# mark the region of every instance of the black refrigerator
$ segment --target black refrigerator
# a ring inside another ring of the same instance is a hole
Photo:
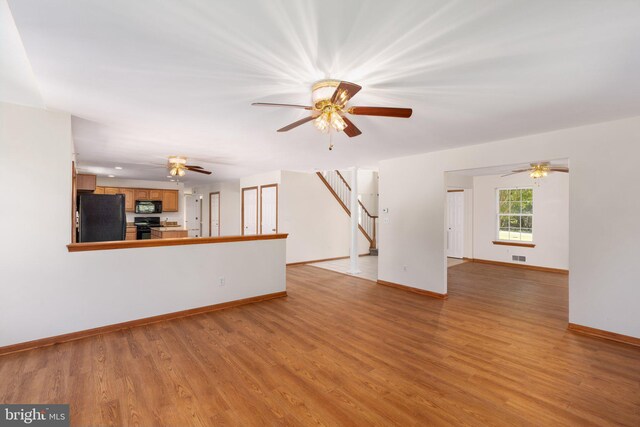
[[[112,195],[90,194],[80,194],[78,197],[78,214],[79,218],[78,239],[78,243],[91,242],[110,241],[125,240],[126,234],[125,196],[122,194]]]

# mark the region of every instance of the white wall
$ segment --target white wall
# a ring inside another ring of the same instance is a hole
[[[98,176],[96,182],[96,186],[123,188],[142,188],[179,190],[178,204],[179,208],[178,212],[164,212],[161,214],[150,216],[158,216],[161,220],[176,221],[181,225],[184,225],[184,183],[169,182],[163,181],[156,181],[129,179],[102,177]],[[147,216],[142,214],[137,214],[134,212],[126,212],[127,222],[134,222],[134,217],[139,216]]]
[[[282,233],[289,233],[287,241],[287,263],[301,262],[340,257],[349,255],[350,243],[350,222],[349,217],[315,173],[284,171],[274,171],[241,178],[240,183],[241,188],[267,185],[275,183],[279,184],[278,191],[278,230]],[[359,232],[359,254],[369,253],[369,243],[363,235]]]
[[[193,191],[203,195],[203,211],[202,215],[203,225],[203,236],[209,236],[209,227],[210,209],[209,194],[212,192],[220,192],[220,232],[221,236],[241,235],[241,212],[240,185],[239,181],[228,181],[226,182],[219,182],[203,187],[197,187]]]
[[[503,177],[496,175],[474,177],[474,246],[473,253],[475,258],[505,262],[512,262],[512,255],[522,255],[527,257],[525,264],[552,268],[569,269],[569,174],[552,173],[540,181],[539,185],[535,185],[527,173]],[[533,213],[533,242],[536,248],[529,248],[495,245],[491,242],[497,239],[496,189],[504,187],[515,188],[532,187],[534,192]]]
[[[0,300],[0,346],[8,345],[150,316],[281,291],[285,291],[285,240],[276,240],[70,253],[66,249],[71,237],[71,128],[70,115],[0,103],[0,143],[4,164],[0,171],[1,181],[21,184],[4,186],[0,221],[7,226],[3,233],[4,244],[0,246],[0,271],[2,296]],[[227,280],[224,287],[216,286],[222,276]]]
[[[350,218],[316,174],[299,172],[282,171],[279,193],[279,228],[281,232],[290,234],[287,240],[287,263],[299,262],[345,256],[349,256],[350,244]],[[359,232],[358,252],[362,254],[369,252],[369,241]]]
[[[273,171],[244,177],[240,179],[240,188],[245,188],[249,187],[266,185],[273,184],[279,184],[281,181],[281,171],[277,170],[278,171]]]
[[[640,117],[627,119],[449,150],[380,161],[380,209],[389,208],[388,223],[382,218],[380,229],[379,279],[442,293],[447,291],[446,276],[444,209],[445,197],[444,172],[549,159],[569,158],[571,167],[569,229],[569,322],[633,336],[640,337],[640,315],[637,306],[640,296],[640,270],[638,237],[640,233],[640,222],[636,220],[640,207],[640,198],[620,196],[636,194],[637,188],[637,160],[640,155]]]

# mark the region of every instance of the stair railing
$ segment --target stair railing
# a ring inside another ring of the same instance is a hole
[[[347,213],[349,215],[351,215],[350,207],[351,187],[341,173],[335,169],[330,171],[318,172],[317,174]],[[359,207],[357,214],[359,228],[370,243],[370,249],[376,249],[376,222],[378,217],[369,212],[359,199],[358,201]]]

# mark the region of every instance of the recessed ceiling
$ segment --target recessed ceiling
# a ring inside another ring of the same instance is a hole
[[[36,0],[9,0],[9,4],[46,107],[71,113],[80,167],[124,167],[117,176],[166,180],[166,169],[151,166],[171,155],[184,155],[215,171],[211,177],[186,177],[188,181],[223,180],[275,169],[309,170],[374,165],[381,159],[456,147],[619,118],[640,115],[640,2],[630,1],[414,1],[262,1],[62,0],[51,2]],[[309,103],[311,83],[322,78],[349,80],[364,87],[351,104],[411,107],[415,111],[411,119],[353,117],[363,135],[350,139],[341,133],[334,137],[335,150],[328,151],[328,139],[309,124],[283,134],[275,130],[305,116],[306,111],[250,107],[251,102]]]

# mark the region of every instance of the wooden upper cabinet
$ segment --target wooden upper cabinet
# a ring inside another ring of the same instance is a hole
[[[125,211],[130,212],[134,212],[135,210],[135,193],[134,189],[130,188],[120,188],[118,193],[126,195],[125,196]]]
[[[76,174],[76,191],[88,191],[92,192],[96,190],[96,175],[84,174]]]
[[[125,212],[135,212],[135,200],[141,200],[145,201],[149,200],[158,201],[158,200],[163,202],[163,212],[179,212],[179,190],[148,189],[128,188],[102,187],[96,187],[94,193],[95,194],[121,194],[125,195]]]
[[[150,191],[146,189],[134,189],[135,200],[150,200],[149,193]]]
[[[111,195],[120,194],[120,190],[119,188],[111,187],[104,187],[104,194]]]
[[[162,196],[163,208],[163,212],[179,212],[179,203],[178,190],[164,190]]]

